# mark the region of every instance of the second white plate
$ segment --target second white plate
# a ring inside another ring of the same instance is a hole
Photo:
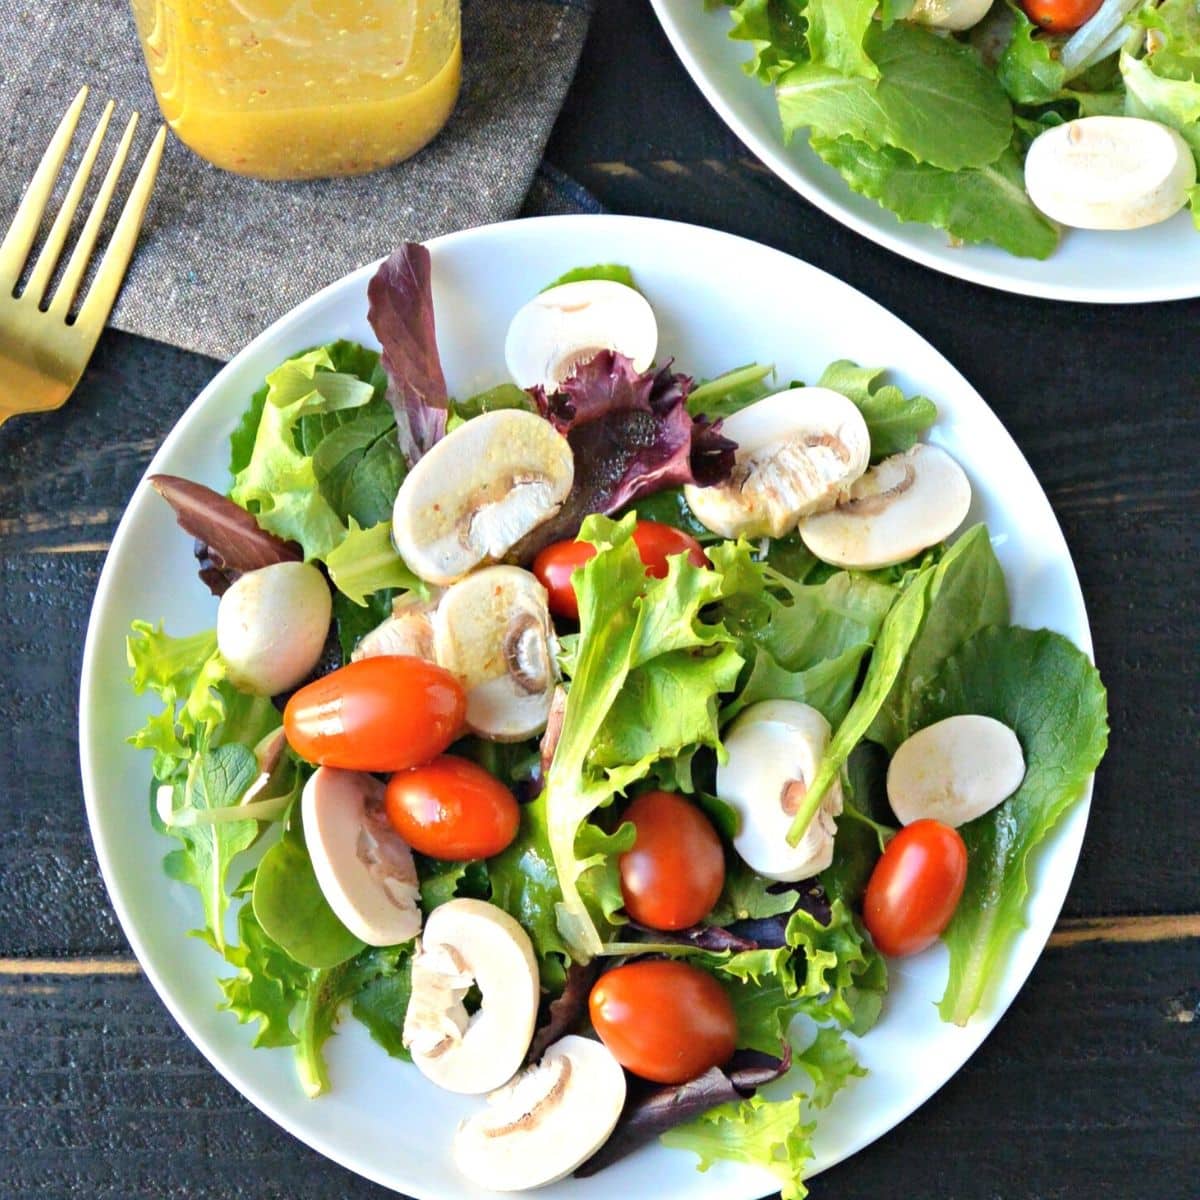
[[[1094,303],[1142,303],[1200,296],[1200,235],[1186,210],[1158,226],[1122,233],[1067,230],[1056,252],[1045,261],[1015,257],[992,245],[953,246],[945,232],[918,223],[904,223],[873,201],[852,192],[838,173],[815,156],[801,135],[785,146],[773,91],[742,71],[742,63],[749,57],[748,44],[728,38],[731,25],[725,9],[709,10],[701,0],[650,0],[664,29],[691,77],[724,121],[762,162],[810,202],[851,229],[902,256],[952,276],[1022,295]]]

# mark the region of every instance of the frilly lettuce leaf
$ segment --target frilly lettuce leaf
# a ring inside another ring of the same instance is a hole
[[[691,566],[683,555],[674,558],[665,579],[649,579],[631,537],[635,519],[630,516],[617,523],[602,517],[589,517],[580,536],[596,545],[599,552],[574,576],[580,611],[580,632],[570,654],[570,681],[562,731],[547,777],[544,795],[546,834],[563,899],[557,904],[557,931],[570,956],[584,962],[599,952],[602,943],[580,887],[584,873],[596,865],[594,853],[580,859],[576,837],[589,816],[646,774],[656,759],[676,753],[679,736],[693,736],[709,745],[719,745],[715,697],[740,665],[732,636],[721,626],[701,623],[699,612],[722,595],[723,581],[719,571]],[[683,655],[691,656],[697,666],[688,672],[690,716],[685,730],[673,713],[655,712],[635,700],[651,726],[631,740],[609,732],[602,766],[592,752],[631,678],[641,696],[674,694]],[[638,754],[624,763],[618,750]]]
[[[426,594],[426,585],[412,572],[394,547],[391,536],[391,520],[387,519],[368,528],[360,527],[355,518],[351,516],[348,531],[340,543],[328,553],[325,560],[330,577],[340,592],[357,605],[365,607],[370,596],[384,589],[404,589]]]
[[[730,17],[734,25],[729,34],[730,39],[748,42],[753,49],[753,56],[744,65],[744,70],[764,83],[773,83],[780,74],[808,58],[805,12],[806,0],[738,0],[730,3]]]
[[[1121,53],[1120,67],[1126,90],[1125,115],[1149,119],[1176,129],[1196,154],[1200,155],[1200,81],[1191,78],[1179,79],[1158,74],[1153,67],[1153,58],[1137,59],[1127,53]]]
[[[880,71],[865,50],[863,43],[878,6],[878,0],[808,0],[805,11],[808,26],[807,37],[812,61],[831,67],[844,75],[876,80],[880,79]]]
[[[910,449],[922,433],[936,422],[937,409],[933,401],[922,395],[906,396],[897,385],[881,383],[885,368],[864,368],[849,360],[837,360],[827,367],[816,384],[839,392],[854,402],[862,413],[870,435],[872,461]]]

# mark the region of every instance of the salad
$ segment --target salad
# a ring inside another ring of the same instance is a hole
[[[756,362],[697,383],[661,357],[655,311],[627,266],[573,270],[514,313],[504,352],[509,379],[464,400],[449,396],[437,345],[429,252],[408,243],[381,266],[368,287],[370,321],[381,351],[341,340],[292,357],[270,373],[231,435],[228,494],[170,475],[150,479],[194,540],[199,578],[217,597],[214,628],[192,633],[137,620],[127,640],[132,687],[161,701],[130,741],[152,752],[151,819],[168,839],[167,877],[198,892],[199,935],[226,962],[213,999],[253,1031],[255,1046],[293,1049],[300,1087],[314,1098],[331,1088],[324,1048],[342,1020],[361,1021],[381,1048],[436,1085],[479,1101],[444,1144],[463,1176],[491,1190],[519,1190],[602,1169],[651,1141],[772,1171],[785,1197],[802,1197],[816,1115],[862,1072],[853,1050],[887,1005],[888,961],[945,940],[951,963],[940,1015],[964,1025],[983,1002],[1023,921],[1030,854],[1085,787],[1107,744],[1106,694],[1088,657],[1056,633],[1011,626],[1004,577],[984,526],[967,526],[971,485],[953,457],[922,437],[938,420],[935,404],[883,381],[883,371],[838,360],[807,386]]]
[[[1188,205],[1200,226],[1200,193],[1196,181],[1196,155],[1200,153],[1200,11],[1192,0],[706,0],[729,9],[732,36],[754,48],[744,68],[775,91],[785,140],[805,130],[814,153],[843,176],[850,189],[879,203],[899,218],[943,228],[957,242],[992,243],[1015,255],[1045,259],[1056,249],[1062,226],[1104,230],[1133,230],[1166,220]]]

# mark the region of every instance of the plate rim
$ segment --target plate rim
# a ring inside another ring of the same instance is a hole
[[[253,1081],[235,1078],[236,1067],[223,1063],[218,1050],[191,1021],[150,954],[120,887],[101,832],[100,801],[91,752],[93,717],[89,698],[96,689],[101,617],[119,583],[113,557],[126,536],[135,508],[150,486],[146,480],[185,435],[181,428],[223,390],[225,380],[251,352],[281,329],[324,302],[330,294],[351,287],[374,271],[383,259],[377,259],[345,274],[293,307],[252,338],[219,370],[178,416],[132,491],[107,551],[89,614],[82,659],[79,692],[79,754],[88,829],[109,900],[142,971],[183,1033],[220,1076],[265,1116],[309,1148],[364,1179],[423,1200],[443,1200],[437,1194],[383,1175],[355,1160],[352,1149],[300,1125]],[[425,241],[432,250],[504,234],[515,227],[588,225],[666,227],[685,230],[695,236],[733,242],[795,262],[841,288],[845,288],[925,344],[991,418],[1001,423],[989,404],[942,352],[928,339],[869,295],[805,260],[759,241],[696,224],[659,218],[610,214],[568,214],[497,222],[447,234]],[[985,1026],[973,1019],[962,1031],[973,1031],[974,1042],[950,1074],[916,1090],[904,1114],[884,1130],[862,1133],[805,1176],[811,1179],[895,1130],[960,1071],[996,1028],[1040,960],[1062,907],[1061,901],[1026,971],[1005,996],[996,995]],[[1015,439],[1005,431],[1024,469],[1028,471],[1049,511],[1049,518],[1066,551],[1064,564],[1079,603],[1080,629],[1078,639],[1070,639],[1094,662],[1091,627],[1073,556],[1045,492]],[[1064,835],[1071,820],[1079,826],[1063,891],[1064,899],[1076,872],[1090,813],[1095,777],[1093,772],[1079,798],[1055,828]],[[723,1195],[744,1200],[752,1193],[733,1185]]]
[[[789,158],[784,144],[758,136],[733,109],[718,83],[700,63],[689,38],[675,16],[671,0],[649,0],[660,25],[690,79],[731,132],[779,179],[803,198],[838,223],[900,257],[954,279],[1029,298],[1084,304],[1111,305],[1135,305],[1181,301],[1200,297],[1200,274],[1193,283],[1183,282],[1134,293],[1113,283],[1083,287],[1053,282],[1027,282],[996,275],[967,261],[955,265],[907,238],[903,230],[912,225],[929,228],[925,223],[897,221],[895,231],[869,221],[852,211],[832,189],[825,189],[804,177]],[[698,5],[701,0],[684,0]],[[757,87],[762,85],[745,77]]]

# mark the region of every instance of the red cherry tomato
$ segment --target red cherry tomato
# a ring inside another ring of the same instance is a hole
[[[1047,31],[1059,34],[1073,32],[1089,20],[1099,8],[1102,0],[1021,0],[1022,6],[1029,19]]]
[[[693,804],[674,793],[658,791],[641,795],[627,807],[623,817],[636,826],[636,841],[633,848],[619,857],[619,867],[623,897],[628,914],[640,924],[659,930],[678,930],[697,924],[712,910],[723,887],[725,871],[724,856],[720,840],[708,818]]]
[[[519,809],[513,793],[485,769],[470,760],[444,754],[427,763],[393,774],[386,788],[386,810],[391,825],[415,851],[437,858],[458,861],[490,857],[501,852],[515,839],[519,823]]]
[[[425,762],[442,752],[461,733],[466,705],[464,689],[452,674],[421,658],[400,656],[372,657],[351,663],[303,687],[290,698],[284,711],[284,729],[289,744],[303,759],[323,765],[370,772],[400,770]]]
[[[956,830],[936,820],[923,819],[906,826],[891,840],[875,866],[864,897],[863,919],[880,952],[895,957],[915,954],[932,944],[949,924],[963,892],[968,867],[966,846]]]
[[[534,559],[533,572],[549,592],[549,607],[555,616],[579,619],[578,602],[571,581],[571,574],[595,555],[595,548],[587,542],[561,541],[544,548]],[[648,574],[655,578],[664,578],[668,571],[668,558],[685,552],[693,566],[701,567],[709,565],[700,544],[690,535],[669,525],[650,521],[638,521],[632,536]]]
[[[706,972],[679,961],[655,960],[631,963],[603,974],[591,990],[589,1001],[590,1019],[600,1039],[626,1069],[644,1078],[664,1084],[684,1083],[729,1060],[736,1046],[737,1024],[731,1001],[716,980]]]

